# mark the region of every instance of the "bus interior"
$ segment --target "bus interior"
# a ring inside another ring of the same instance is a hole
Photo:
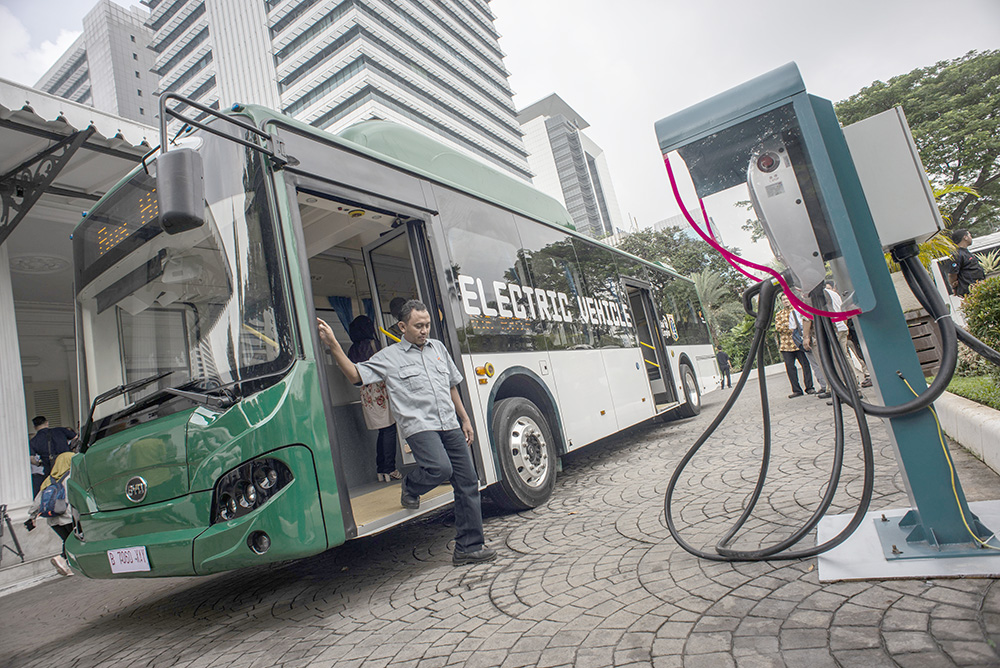
[[[308,259],[309,275],[316,313],[328,323],[346,353],[352,344],[346,327],[353,318],[366,314],[374,321],[378,347],[393,343],[385,332],[399,336],[389,305],[394,298],[411,299],[420,297],[408,237],[401,229],[396,215],[332,199],[314,192],[298,191],[297,200]],[[400,507],[399,481],[377,482],[376,457],[377,430],[368,430],[364,419],[359,388],[347,381],[336,365],[329,351],[323,351],[332,407],[334,437],[339,444],[343,475],[347,487],[358,536],[375,533],[402,521],[413,512]],[[443,485],[421,497],[421,510],[441,505],[451,499],[450,486]],[[414,466],[414,460],[401,436],[397,434],[396,469],[404,474]],[[372,273],[377,294],[372,298]]]
[[[641,354],[645,363],[647,375],[657,414],[662,413],[675,407],[680,403],[676,399],[672,377],[663,344],[663,339],[658,330],[654,308],[648,287],[626,284],[629,305],[637,334]]]

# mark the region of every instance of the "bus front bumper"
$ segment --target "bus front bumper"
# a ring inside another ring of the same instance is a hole
[[[316,480],[314,473],[298,476],[264,505],[245,516],[228,522],[210,523],[212,490],[195,492],[173,500],[129,509],[90,513],[81,518],[84,541],[74,533],[66,540],[66,551],[72,568],[91,578],[110,578],[161,577],[201,575],[307,556],[325,551],[328,547]],[[109,552],[129,549],[144,548],[147,569],[113,573]],[[260,542],[251,540],[260,533],[266,534],[269,545],[267,550],[259,552]]]

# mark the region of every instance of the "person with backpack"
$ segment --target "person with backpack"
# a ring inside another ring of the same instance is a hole
[[[69,576],[74,575],[66,559],[65,541],[72,532],[72,515],[67,499],[66,486],[70,473],[71,460],[75,453],[70,451],[60,454],[56,457],[50,473],[45,479],[29,510],[29,518],[25,524],[29,531],[36,527],[38,516],[45,517],[53,531],[59,536],[63,544],[62,553],[51,558],[50,562],[61,575]]]
[[[31,421],[37,432],[29,441],[29,449],[32,456],[40,460],[44,476],[50,475],[54,462],[61,453],[72,452],[77,435],[72,429],[61,427],[49,427],[49,420],[44,416],[38,415]]]

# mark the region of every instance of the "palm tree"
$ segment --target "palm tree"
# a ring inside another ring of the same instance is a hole
[[[718,336],[714,311],[722,297],[727,294],[723,276],[719,273],[709,268],[705,268],[701,272],[692,274],[689,277],[694,283],[698,297],[704,309],[706,319],[714,337]]]

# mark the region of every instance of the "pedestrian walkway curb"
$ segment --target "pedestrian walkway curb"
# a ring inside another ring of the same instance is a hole
[[[946,434],[973,454],[996,472],[1000,473],[1000,412],[960,396],[945,391],[934,404],[942,427]]]

